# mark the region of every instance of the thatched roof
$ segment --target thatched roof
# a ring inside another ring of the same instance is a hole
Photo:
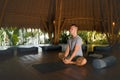
[[[107,23],[112,24],[109,22],[114,21],[120,18],[119,13],[120,15],[120,0],[0,0],[0,23],[1,27],[7,27],[12,26],[21,27],[25,27],[38,28],[45,29],[44,24],[48,23],[52,23],[55,19],[57,23],[57,21],[61,20],[61,24],[63,20],[63,28],[61,29],[66,29],[70,24],[74,23],[78,25],[80,30],[95,30],[104,31],[104,30],[109,28]],[[62,4],[60,4],[60,1],[62,1]],[[61,13],[61,17],[60,15]],[[61,6],[63,7],[60,7]]]

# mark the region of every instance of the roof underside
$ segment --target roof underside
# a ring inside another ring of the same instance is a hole
[[[44,29],[44,23],[42,22],[46,22],[49,21],[49,18],[54,17],[54,18],[57,22],[59,19],[59,13],[61,13],[61,21],[65,20],[64,22],[63,29],[67,29],[69,24],[75,24],[79,25],[79,29],[82,30],[97,30],[101,31],[103,27],[104,26],[108,26],[108,19],[116,20],[119,19],[120,9],[120,0],[62,0],[62,11],[58,10],[60,7],[60,0],[4,0],[0,0],[0,23],[1,27],[24,27],[39,28]],[[111,12],[111,14],[108,13]],[[56,2],[58,1],[58,3]]]

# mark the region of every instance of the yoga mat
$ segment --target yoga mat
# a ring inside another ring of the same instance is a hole
[[[66,66],[63,62],[49,62],[49,63],[35,64],[31,66],[33,67],[38,71],[42,73],[46,73],[58,71],[62,70],[66,68],[67,68],[67,64]]]

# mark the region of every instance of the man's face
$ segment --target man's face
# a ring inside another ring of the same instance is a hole
[[[69,31],[72,36],[76,31],[76,27],[75,26],[71,26]]]

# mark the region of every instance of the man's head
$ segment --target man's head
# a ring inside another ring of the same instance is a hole
[[[78,27],[74,24],[73,23],[70,27],[69,31],[72,36],[78,35],[77,34]]]

